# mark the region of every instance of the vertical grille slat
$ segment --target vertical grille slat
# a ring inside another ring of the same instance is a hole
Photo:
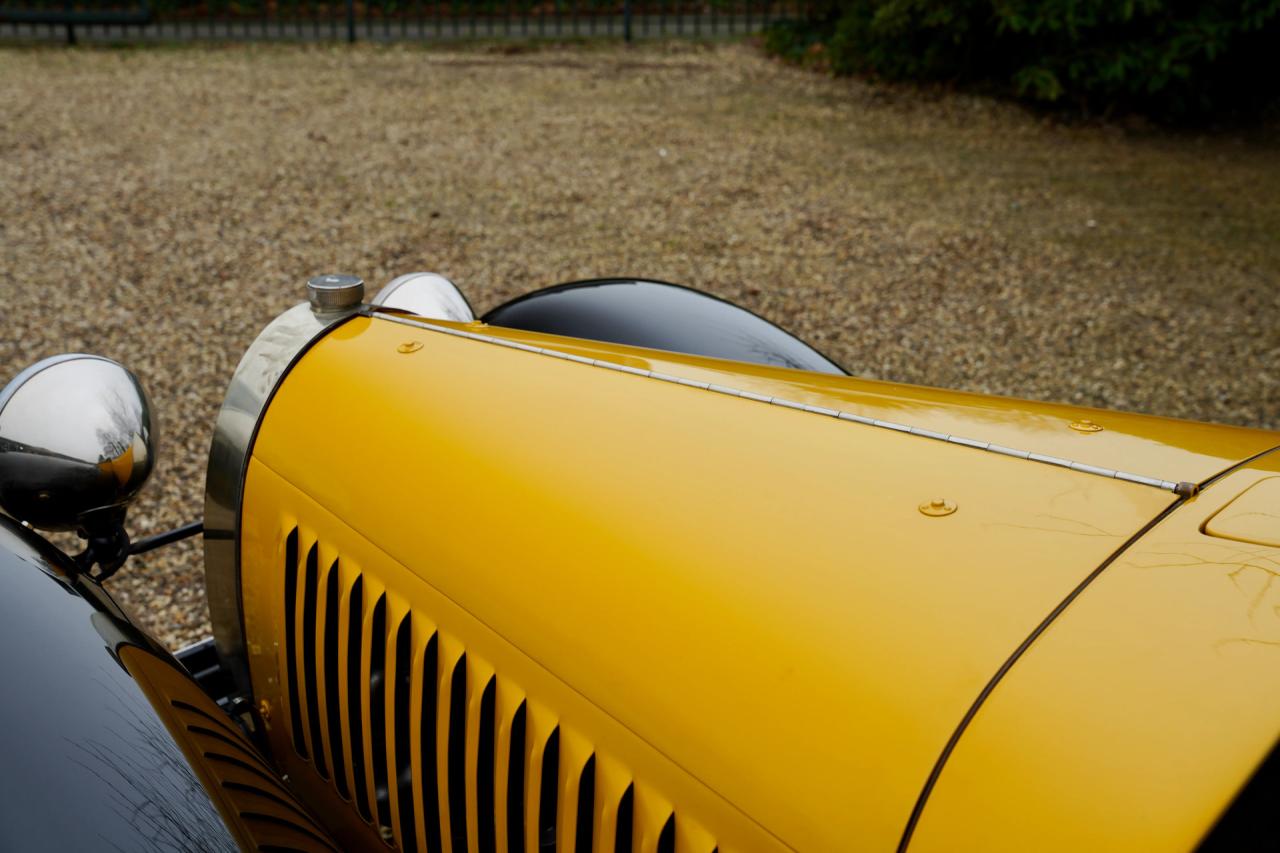
[[[524,735],[525,745],[524,758],[523,811],[524,853],[538,853],[541,849],[541,833],[540,822],[542,806],[542,789],[543,767],[548,748],[552,743],[551,737],[557,726],[557,721],[553,715],[531,700],[525,700]]]
[[[513,717],[511,724],[508,751],[509,756],[506,791],[506,828],[508,853],[524,853],[525,847],[524,804],[525,797],[526,717],[527,702],[521,701]]]
[[[574,732],[561,727],[558,739],[558,774],[556,778],[557,796],[555,813],[557,850],[576,851],[580,848],[578,842],[580,786],[586,766],[592,759],[594,752],[590,744]],[[590,835],[590,827],[588,822],[588,838]]]
[[[454,717],[454,682],[459,673],[465,681],[465,664],[462,645],[441,633],[438,645],[438,669],[436,685],[436,702],[435,739],[436,757],[435,776],[441,841],[443,849],[465,851],[465,846],[459,848],[456,844],[456,830],[452,806],[453,794],[451,787],[451,733]],[[465,816],[462,816],[461,832],[465,833]]]
[[[496,683],[492,669],[484,662],[469,655],[466,660],[464,755],[464,806],[469,849],[475,853],[490,853],[494,848],[493,780],[494,708],[496,700]]]
[[[475,795],[477,819],[477,846],[480,853],[496,853],[495,825],[499,819],[495,809],[495,736],[496,677],[490,675],[480,700],[477,753],[475,778],[476,782]]]
[[[396,809],[398,813],[400,833],[400,847],[405,850],[417,850],[415,817],[416,801],[413,792],[413,776],[410,727],[410,713],[412,677],[412,613],[407,613],[402,619],[396,632],[394,670],[394,740]]]
[[[632,843],[635,849],[644,853],[654,853],[661,848],[660,844],[668,824],[673,816],[672,805],[655,790],[637,781],[632,790],[630,814],[633,827]]]
[[[298,531],[295,527],[287,536],[284,556],[285,652],[288,698],[290,709],[291,732],[294,748],[298,755],[305,759],[308,755],[303,732],[301,708],[298,685],[297,658],[297,597],[298,575]]]
[[[423,697],[420,724],[420,774],[422,782],[421,807],[424,817],[425,840],[428,853],[442,853],[442,846],[439,807],[437,744],[438,634],[434,632],[427,642],[422,668]]]
[[[656,849],[657,853],[675,853],[676,825],[676,817],[673,812],[667,819],[659,835]]]
[[[387,646],[387,603],[385,593],[380,595],[373,609],[371,620],[369,646],[369,670],[367,687],[369,702],[370,761],[377,821],[380,831],[392,825],[388,784],[386,706],[386,675],[385,670]]]
[[[550,734],[542,753],[537,819],[537,850],[555,853],[557,834],[557,805],[559,766],[559,743],[560,733],[558,725]]]
[[[348,653],[347,664],[348,704],[348,720],[352,757],[353,784],[358,811],[365,821],[373,821],[367,789],[367,775],[364,742],[363,710],[364,684],[361,674],[363,658],[363,628],[364,624],[363,607],[363,577],[357,577],[351,591],[348,610]]]
[[[307,553],[303,586],[302,619],[303,683],[300,687],[305,694],[310,748],[316,770],[322,778],[329,779],[321,730],[320,704],[318,695],[319,685],[316,650],[317,640],[318,552],[318,544],[312,544]]]
[[[325,701],[330,751],[333,768],[333,777],[339,795],[344,799],[350,799],[343,743],[339,665],[340,661],[339,638],[340,569],[339,561],[335,559],[330,567],[326,577],[325,588],[323,666],[325,685]]]
[[[617,845],[618,826],[621,819],[622,802],[632,782],[630,772],[607,755],[596,753],[594,757],[592,787],[593,801],[591,830],[594,848],[606,853],[612,853]]]
[[[592,853],[594,816],[595,810],[595,757],[593,753],[588,759],[582,770],[579,778],[576,808],[576,824],[574,838],[575,853]]]
[[[452,849],[456,853],[465,853],[467,849],[466,775],[465,756],[466,724],[466,691],[467,677],[466,654],[462,653],[453,670],[449,698],[448,742],[447,754],[448,776],[447,796],[449,801],[450,833]]]
[[[511,813],[510,807],[513,765],[512,739],[514,723],[524,701],[524,695],[508,681],[494,676],[494,710],[493,801],[494,847],[500,851],[509,851],[513,849],[510,823]]]
[[[633,816],[634,786],[629,784],[619,803],[617,815],[615,837],[615,853],[632,853],[634,833]]]

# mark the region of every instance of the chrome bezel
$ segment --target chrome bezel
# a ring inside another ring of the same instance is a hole
[[[404,311],[422,318],[468,323],[475,321],[475,315],[467,299],[452,281],[442,275],[431,272],[415,272],[399,276],[383,287],[370,303],[374,306]]]
[[[237,693],[252,696],[244,632],[240,587],[239,535],[244,483],[248,462],[260,422],[274,393],[294,363],[322,336],[357,313],[359,305],[345,312],[315,311],[305,302],[289,309],[272,321],[249,347],[235,370],[215,424],[206,477],[204,520],[204,548],[206,592],[216,650],[231,674]]]

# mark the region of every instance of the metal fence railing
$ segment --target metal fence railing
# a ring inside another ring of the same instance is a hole
[[[662,37],[712,37],[752,33],[773,20],[800,15],[803,0],[331,0],[116,0],[0,0],[0,42],[66,40],[149,42],[190,41],[374,41],[584,37],[603,36],[627,39]]]

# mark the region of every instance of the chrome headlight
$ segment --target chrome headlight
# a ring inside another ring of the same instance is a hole
[[[135,375],[113,360],[91,355],[67,354],[46,359],[21,372],[0,393],[0,508],[17,519],[46,530],[85,529],[87,517],[103,512],[122,512],[144,484],[154,467],[157,437],[149,398]]]

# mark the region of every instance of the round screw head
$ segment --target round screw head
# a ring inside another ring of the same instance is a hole
[[[344,274],[326,274],[309,279],[306,286],[309,301],[315,311],[337,311],[351,309],[361,304],[364,296],[364,281],[358,277]]]
[[[918,510],[924,515],[932,517],[943,517],[954,513],[957,509],[957,505],[953,502],[944,498],[939,497],[923,502],[918,506]]]
[[[1103,431],[1103,427],[1088,419],[1081,418],[1068,424],[1069,428],[1075,431],[1083,433],[1093,433]]]

